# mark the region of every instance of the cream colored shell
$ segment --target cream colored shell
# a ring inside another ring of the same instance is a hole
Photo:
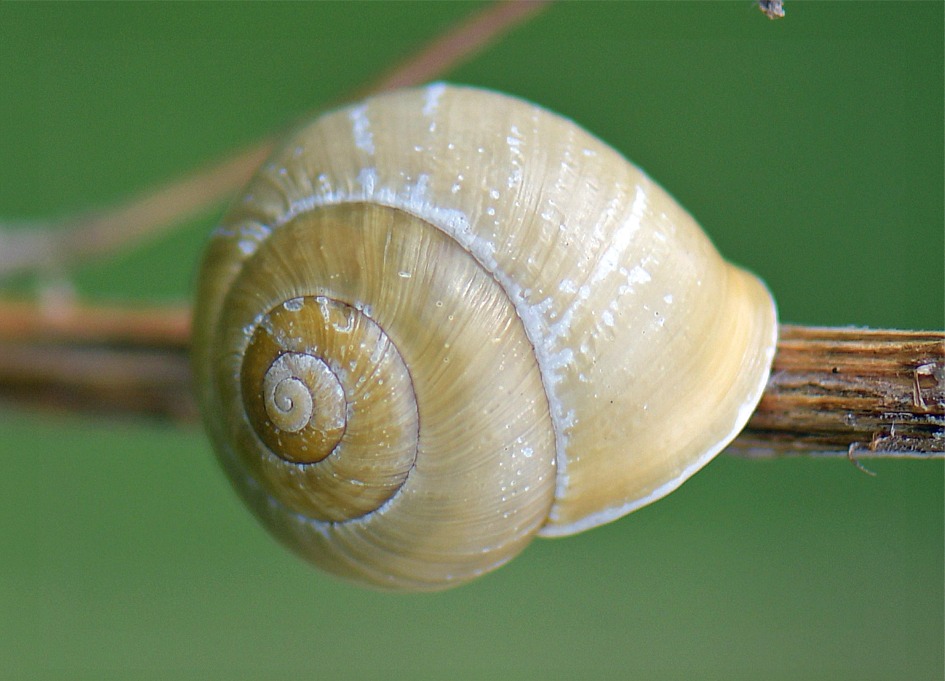
[[[199,279],[194,356],[200,400],[217,454],[235,487],[272,532],[302,555],[338,575],[386,589],[438,589],[462,583],[511,559],[537,534],[566,535],[613,520],[672,491],[719,452],[741,430],[762,394],[774,351],[777,321],[772,300],[759,280],[722,260],[690,215],[639,169],[570,121],[524,101],[484,90],[439,84],[386,94],[323,116],[294,134],[260,171],[212,237]],[[287,445],[290,454],[269,451]]]

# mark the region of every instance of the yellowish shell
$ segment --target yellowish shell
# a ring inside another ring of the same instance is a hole
[[[613,520],[670,492],[718,453],[746,423],[765,386],[775,345],[776,317],[770,296],[759,280],[722,260],[690,215],[641,171],[572,122],[523,101],[488,91],[440,84],[383,95],[323,116],[294,134],[254,179],[213,236],[200,273],[194,355],[200,400],[217,454],[237,489],[270,530],[305,557],[338,575],[386,589],[437,589],[459,584],[509,561],[536,535],[565,535]]]

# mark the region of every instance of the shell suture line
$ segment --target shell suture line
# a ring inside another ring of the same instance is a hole
[[[368,104],[363,104],[351,109],[349,116],[352,123],[352,135],[356,147],[369,155],[373,155],[375,151],[373,136],[370,126],[370,121],[367,115]]]

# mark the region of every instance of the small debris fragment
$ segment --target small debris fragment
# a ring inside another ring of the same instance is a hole
[[[782,0],[758,0],[758,7],[769,19],[773,20],[785,17],[785,13]]]

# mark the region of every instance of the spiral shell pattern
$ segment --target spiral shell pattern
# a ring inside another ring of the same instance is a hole
[[[552,502],[555,479],[553,432],[534,357],[519,318],[498,283],[456,243],[426,222],[395,208],[365,204],[342,204],[299,215],[274,232],[228,286],[217,348],[236,348],[217,357],[215,379],[221,404],[238,406],[222,448],[224,461],[244,493],[271,520],[274,531],[300,533],[312,559],[346,576],[356,575],[380,586],[430,587],[417,576],[439,585],[446,574],[469,578],[468,570],[485,571],[516,554],[544,522]],[[278,390],[297,395],[278,407]],[[508,400],[524,402],[522,409],[508,410]],[[370,569],[382,564],[384,573]]]
[[[290,299],[272,310],[259,321],[242,359],[240,383],[244,407],[254,431],[271,455],[247,459],[259,479],[293,511],[323,521],[340,521],[354,519],[377,509],[400,489],[415,461],[418,443],[418,414],[410,374],[396,347],[373,320],[349,305],[321,296]]]
[[[724,262],[689,215],[641,171],[571,122],[525,102],[487,91],[439,85],[383,95],[324,116],[294,133],[256,177],[213,235],[203,264],[195,319],[194,363],[201,404],[216,453],[236,488],[270,530],[300,554],[337,575],[385,589],[437,589],[462,583],[509,561],[536,535],[569,534],[613,519],[669,493],[713,457],[742,427],[761,395],[773,354],[777,322],[769,294],[754,277]]]

